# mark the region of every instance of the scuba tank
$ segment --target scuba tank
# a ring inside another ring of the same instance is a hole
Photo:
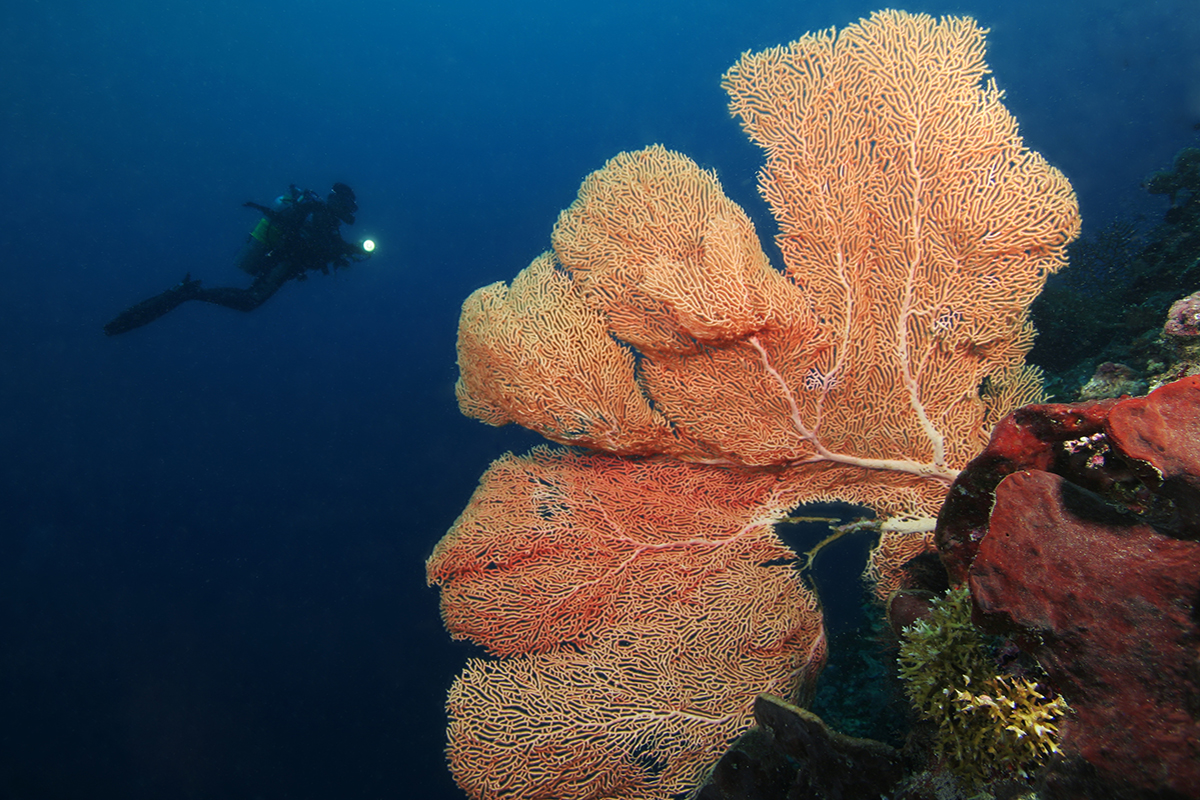
[[[294,215],[299,204],[303,201],[319,200],[315,194],[308,190],[301,191],[292,183],[287,193],[275,198],[269,210],[253,204],[247,204],[262,209],[264,213],[248,236],[246,243],[236,262],[239,269],[256,277],[265,273],[270,264],[268,256],[281,245],[288,231],[290,217]]]

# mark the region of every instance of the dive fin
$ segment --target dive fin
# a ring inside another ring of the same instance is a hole
[[[189,272],[182,282],[160,294],[136,304],[125,310],[104,326],[104,333],[109,336],[118,335],[145,325],[166,314],[187,300],[194,299],[200,294],[200,280],[190,280]]]

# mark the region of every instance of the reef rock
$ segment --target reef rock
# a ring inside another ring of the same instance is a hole
[[[1163,335],[1183,339],[1193,339],[1200,338],[1200,292],[1196,292],[1174,302],[1170,308],[1162,331]]]
[[[1079,400],[1093,400],[1119,397],[1123,395],[1137,395],[1145,392],[1148,385],[1146,381],[1140,378],[1132,368],[1123,364],[1111,362],[1104,362],[1099,365],[1090,380],[1079,391]]]
[[[1029,406],[1016,412],[999,425],[988,448],[959,477],[939,518],[937,541],[953,581],[968,580],[973,595],[975,622],[985,629],[1012,637],[1039,661],[1053,687],[1075,711],[1062,725],[1062,757],[1040,776],[1044,798],[1200,798],[1200,377],[1168,384],[1145,397],[1076,405]]]
[[[843,800],[884,797],[904,776],[901,755],[888,745],[872,740],[851,738],[830,729],[814,714],[770,695],[760,695],[756,700],[754,710],[757,725],[742,735],[716,765],[694,800]]]

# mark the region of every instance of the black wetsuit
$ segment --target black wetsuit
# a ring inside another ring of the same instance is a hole
[[[191,280],[189,272],[182,282],[162,293],[128,308],[104,326],[106,335],[117,335],[150,323],[187,301],[196,300],[211,303],[246,312],[256,309],[288,281],[295,279],[303,280],[311,269],[327,273],[331,266],[335,269],[348,266],[366,255],[360,246],[343,241],[339,231],[339,220],[320,199],[303,198],[281,213],[254,203],[244,204],[259,210],[281,230],[282,238],[277,247],[265,253],[252,270],[256,277],[252,284],[245,289],[232,287],[202,288],[200,280]]]

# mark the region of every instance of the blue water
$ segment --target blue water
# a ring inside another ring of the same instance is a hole
[[[742,54],[867,15],[872,4],[759,0],[448,3],[58,1],[13,3],[0,27],[0,264],[0,794],[0,798],[457,798],[442,759],[443,694],[467,651],[447,641],[422,561],[462,508],[490,459],[535,437],[462,419],[453,400],[455,323],[460,302],[476,286],[511,277],[548,245],[550,227],[585,175],[617,152],[660,142],[718,170],[726,188],[770,234],[769,218],[753,187],[760,156],[727,114],[719,76]],[[1200,9],[1193,0],[1020,2],[910,5],[908,11],[972,14],[989,29],[989,61],[1028,142],[1073,180],[1089,228],[1119,215],[1160,214],[1165,200],[1144,195],[1138,183],[1196,138],[1200,114]],[[191,275],[210,285],[247,285],[232,263],[256,217],[242,201],[268,202],[292,182],[324,192],[337,179],[355,187],[361,210],[349,235],[377,238],[378,255],[346,272],[289,285],[252,315],[194,302],[133,333],[106,339],[100,326],[126,306]]]

